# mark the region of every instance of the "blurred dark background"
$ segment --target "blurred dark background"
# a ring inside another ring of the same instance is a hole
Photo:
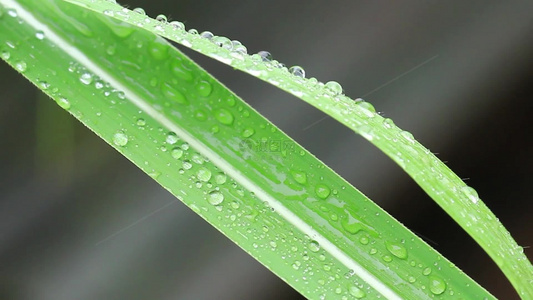
[[[267,50],[286,65],[303,65],[309,77],[340,82],[350,97],[363,97],[402,128],[411,131],[419,141],[433,151],[474,188],[522,246],[529,258],[533,259],[533,198],[527,189],[533,187],[532,127],[533,103],[533,1],[421,1],[307,1],[287,0],[265,1],[202,1],[125,0],[120,3],[132,7],[142,6],[151,17],[164,12],[170,19],[183,21],[187,28],[206,30],[240,40],[252,52]],[[297,293],[207,224],[163,189],[2,62],[0,68],[0,299],[302,299]],[[414,231],[500,299],[518,299],[510,285],[487,255],[397,166],[369,143],[307,104],[262,82],[194,53],[186,52],[283,130]]]

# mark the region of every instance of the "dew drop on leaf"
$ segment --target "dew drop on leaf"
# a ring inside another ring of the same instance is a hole
[[[205,81],[201,80],[203,81],[199,81],[196,85],[196,89],[199,95],[204,96],[202,97],[207,97],[211,94],[212,90],[212,86],[209,82]]]
[[[208,31],[204,31],[201,33],[200,34],[201,37],[206,39],[210,39],[214,37],[214,34],[212,32]]]
[[[467,186],[463,186],[465,187],[462,187],[462,190],[471,202],[475,204],[479,201],[479,197],[477,191],[471,187]]]
[[[305,72],[303,68],[299,66],[293,66],[289,68],[289,72],[295,76],[303,78],[305,78]]]
[[[320,250],[320,246],[318,242],[313,240],[311,241],[310,241],[308,246],[310,251],[313,252],[318,252]]]
[[[221,123],[225,125],[232,125],[234,121],[234,117],[232,113],[229,111],[223,108],[219,108],[214,112],[215,118],[216,119]]]
[[[141,15],[146,15],[145,10],[139,7],[138,8],[134,8],[133,11]]]
[[[305,172],[293,170],[292,169],[291,174],[292,176],[295,181],[301,184],[306,184],[307,182],[307,176]]]
[[[15,64],[15,66],[16,70],[17,70],[22,73],[24,73],[27,69],[27,65],[25,61],[17,61]]]
[[[66,98],[62,97],[58,99],[57,102],[60,107],[67,110],[70,109],[71,105],[69,101]]]
[[[407,252],[406,248],[402,245],[396,243],[386,242],[385,241],[386,249],[393,255],[401,259],[406,259],[407,257]]]
[[[213,191],[208,194],[208,202],[213,205],[220,205],[224,200],[224,195],[221,193],[217,191]]]
[[[118,132],[114,134],[113,139],[112,139],[114,144],[121,147],[126,146],[128,142],[128,138],[126,134],[122,132]]]
[[[355,286],[351,286],[349,289],[349,291],[350,295],[351,295],[358,299],[364,298],[366,295],[366,293],[362,290],[359,288]]]
[[[256,131],[252,128],[250,127],[243,129],[242,135],[244,138],[248,138],[252,136],[255,132]]]
[[[92,83],[93,79],[92,75],[89,73],[82,73],[80,77],[80,82],[81,82],[86,85],[88,85]]]
[[[172,145],[178,142],[179,139],[175,132],[169,132],[166,137],[166,143]]]
[[[37,31],[35,35],[36,38],[40,40],[43,40],[45,37],[45,33],[44,35],[43,31]]]
[[[207,182],[211,179],[212,174],[211,171],[206,168],[200,168],[197,173],[197,177],[200,181]]]
[[[167,17],[165,15],[161,14],[160,14],[156,16],[156,20],[160,22],[165,23],[167,22]]]
[[[433,294],[438,295],[443,294],[446,289],[446,284],[443,280],[439,278],[434,276],[430,276],[429,279],[429,284],[430,290]]]
[[[331,191],[329,187],[323,184],[317,184],[315,188],[315,192],[318,197],[322,199],[326,199],[330,194]]]
[[[260,51],[256,54],[258,54],[262,61],[269,62],[273,59],[273,57],[271,53],[267,51]]]
[[[183,150],[179,148],[174,148],[171,152],[171,156],[175,159],[179,159],[181,158],[183,154]]]
[[[185,30],[185,27],[183,23],[178,21],[171,21],[170,24],[175,30]]]
[[[326,83],[325,86],[327,88],[335,94],[342,94],[342,87],[338,82],[334,81],[330,81]]]

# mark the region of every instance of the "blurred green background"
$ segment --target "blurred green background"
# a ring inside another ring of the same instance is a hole
[[[529,257],[533,259],[533,200],[527,188],[533,186],[533,103],[533,1],[414,1],[308,1],[286,0],[264,1],[145,1],[125,0],[120,3],[131,7],[143,7],[151,17],[161,13],[200,31],[207,30],[239,40],[252,52],[266,50],[284,64],[304,66],[308,77],[340,81],[349,97],[363,97],[402,128],[410,131],[471,185],[511,232]],[[0,299],[302,299],[297,293],[211,227],[40,92],[2,61],[0,75]],[[264,83],[190,51],[185,51],[259,111],[433,246],[500,299],[518,299],[510,285],[487,255],[397,166],[369,143],[307,104]]]

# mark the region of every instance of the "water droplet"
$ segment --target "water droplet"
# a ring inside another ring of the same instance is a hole
[[[86,85],[88,85],[92,83],[93,79],[92,75],[89,73],[83,73],[79,78],[82,83]]]
[[[194,35],[198,35],[198,31],[195,29],[189,29],[188,33]]]
[[[234,121],[234,117],[232,113],[229,111],[223,108],[218,108],[214,113],[216,119],[221,123],[225,125],[232,125]]]
[[[184,160],[182,163],[182,165],[183,169],[188,170],[190,170],[192,167],[193,166],[191,162],[187,160]]]
[[[201,33],[200,36],[206,39],[212,39],[214,36],[215,35],[211,32],[209,31],[205,31]]]
[[[399,244],[389,242],[385,242],[386,247],[389,252],[396,257],[400,258],[401,259],[406,259],[407,257],[407,251],[405,247]]]
[[[185,30],[185,27],[183,23],[178,21],[171,21],[170,24],[174,29],[179,30]]]
[[[207,182],[211,179],[212,174],[211,171],[206,168],[200,168],[197,173],[197,177],[200,181]]]
[[[134,8],[133,11],[137,13],[142,15],[146,15],[145,10],[139,7],[138,8]]]
[[[7,12],[9,16],[14,17],[14,18],[18,16],[18,12],[17,14],[16,10],[12,9],[8,9]]]
[[[171,152],[171,156],[175,159],[179,159],[181,158],[183,154],[183,150],[179,148],[174,148]]]
[[[60,107],[66,110],[70,109],[71,105],[69,101],[65,98],[63,97],[59,97],[61,98],[57,99],[57,102]]]
[[[19,72],[24,73],[27,69],[27,65],[25,61],[18,61],[15,63],[15,67]]]
[[[475,204],[480,200],[478,194],[476,190],[471,187],[467,186],[465,186],[461,188],[462,190],[471,202]]]
[[[416,278],[412,276],[409,276],[408,279],[409,282],[412,283],[416,282]]]
[[[146,121],[142,118],[138,118],[140,119],[137,119],[136,124],[137,126],[141,126],[142,127],[146,125]]]
[[[430,274],[431,274],[432,271],[431,268],[427,267],[423,270],[422,274],[426,276]]]
[[[295,181],[301,184],[306,184],[307,182],[307,175],[305,172],[301,171],[291,170],[291,174]]]
[[[177,143],[179,140],[178,136],[173,132],[169,132],[166,137],[166,143],[171,145]]]
[[[218,173],[220,174],[215,175],[215,182],[218,184],[224,184],[226,182],[227,178],[227,176],[223,173]]]
[[[389,129],[393,128],[395,124],[394,124],[393,120],[389,118],[385,118],[384,120],[383,118],[383,126],[388,129]]]
[[[258,54],[262,61],[269,62],[273,59],[273,58],[270,52],[266,51],[260,51],[256,54]]]
[[[46,37],[45,36],[44,32],[40,31],[37,31],[35,35],[37,39],[42,40]]]
[[[167,17],[165,15],[161,14],[160,14],[156,16],[156,20],[163,23],[167,23]]]
[[[269,243],[272,248],[277,248],[277,243],[274,241],[270,241]]]
[[[211,39],[213,43],[214,43],[220,47],[224,48],[225,49],[232,50],[233,48],[233,44],[230,39],[227,38],[222,36],[216,36]]]
[[[318,242],[313,240],[311,241],[310,242],[308,247],[311,252],[318,252],[320,250],[320,246]]]
[[[360,243],[364,245],[366,245],[370,242],[369,241],[368,237],[364,236],[362,236],[359,240]]]
[[[430,290],[433,294],[438,295],[443,294],[446,289],[446,284],[443,280],[439,278],[434,276],[430,276],[429,279],[429,284]]]
[[[323,184],[317,184],[315,188],[315,192],[318,197],[322,199],[326,199],[330,194],[331,191],[329,187]]]
[[[243,129],[242,135],[244,138],[248,138],[252,136],[255,132],[256,131],[252,128],[250,127]]]
[[[48,82],[44,81],[39,81],[39,87],[44,90],[47,90],[50,86],[50,84]]]
[[[2,58],[3,59],[7,61],[8,60],[9,60],[11,54],[9,54],[11,53],[5,50],[2,50],[0,54]]]
[[[234,40],[232,42],[233,46],[233,50],[232,51],[242,54],[247,54],[247,48],[238,41]]]
[[[112,139],[114,144],[121,147],[126,146],[126,145],[128,142],[128,138],[126,134],[122,132],[118,132],[114,134],[113,139]]]
[[[162,42],[157,41],[152,43],[151,43],[148,49],[149,52],[152,57],[157,60],[163,60],[167,58],[168,56],[168,45]]]
[[[410,132],[406,131],[403,131],[399,134],[410,143],[413,144],[415,143],[415,140],[413,136]]]
[[[351,286],[349,289],[349,293],[353,296],[358,299],[364,298],[366,295],[366,293],[364,291],[359,288],[355,286]]]
[[[209,193],[208,198],[208,202],[213,205],[220,205],[224,200],[224,195],[221,193],[217,191],[213,191]]]
[[[334,81],[330,81],[326,83],[325,86],[327,88],[335,94],[342,94],[342,87],[338,82]]]
[[[289,68],[289,72],[295,76],[305,78],[305,72],[303,68],[299,66],[291,66],[293,67]]]
[[[200,96],[207,97],[211,94],[212,90],[212,85],[207,81],[201,80],[203,81],[199,81],[196,85],[196,89]]]
[[[166,83],[162,83],[161,90],[163,94],[167,99],[172,100],[178,103],[183,104],[188,104],[188,102],[185,96],[180,92],[174,88],[168,83],[164,82]]]
[[[375,113],[376,111],[374,107],[371,103],[364,101],[362,101],[357,103],[358,106],[363,108],[372,113]]]

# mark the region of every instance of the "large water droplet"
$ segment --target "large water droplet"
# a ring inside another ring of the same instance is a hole
[[[93,79],[92,75],[89,73],[84,73],[80,76],[80,80],[83,84],[88,85],[92,83]]]
[[[388,242],[386,242],[386,247],[389,252],[393,255],[401,259],[406,259],[407,257],[407,251],[405,247],[399,244]]]
[[[207,97],[211,94],[212,90],[212,85],[207,81],[201,80],[203,81],[199,81],[196,85],[196,89],[199,95],[204,96],[202,97]]]
[[[335,94],[342,94],[342,87],[338,82],[334,81],[330,81],[326,83],[325,86],[327,88]]]
[[[315,188],[315,192],[318,197],[322,199],[326,199],[330,194],[331,191],[329,187],[323,184],[317,184]]]
[[[171,156],[175,159],[179,159],[181,158],[183,154],[183,150],[179,148],[174,148],[171,152]]]
[[[260,51],[257,53],[262,60],[266,62],[270,62],[273,58],[270,52],[266,51]]]
[[[301,171],[292,170],[291,173],[292,176],[295,181],[301,184],[306,184],[307,182],[307,176],[305,172]]]
[[[320,250],[320,246],[318,242],[313,240],[311,242],[310,240],[309,247],[308,245],[310,251],[313,252],[318,252]]]
[[[465,186],[461,188],[462,190],[471,202],[475,204],[480,200],[478,194],[476,190],[471,187],[467,186]]]
[[[446,289],[446,284],[443,280],[439,278],[434,276],[430,276],[429,279],[429,283],[430,291],[434,294],[439,295],[443,293]]]
[[[366,295],[366,293],[364,291],[359,288],[355,286],[351,286],[349,289],[349,293],[353,296],[358,299],[364,298]]]
[[[229,111],[223,108],[218,108],[214,113],[215,118],[221,123],[226,125],[230,125],[233,124],[234,120],[234,118],[233,114]]]
[[[182,22],[176,21],[171,21],[170,24],[175,30],[185,30],[185,26]]]
[[[294,75],[298,77],[306,78],[305,77],[305,72],[303,68],[299,66],[291,66],[293,67],[289,68],[289,72]]]
[[[415,143],[415,139],[411,133],[407,131],[403,131],[399,134],[410,143],[413,144]]]
[[[137,13],[142,15],[146,15],[145,10],[139,7],[138,8],[134,8],[133,11]]]
[[[226,182],[227,178],[227,176],[223,173],[218,173],[220,174],[215,175],[215,182],[218,184],[224,184]]]
[[[166,137],[165,142],[171,145],[172,145],[178,142],[179,140],[178,136],[173,132],[169,132]]]
[[[212,32],[208,31],[205,31],[201,33],[200,32],[200,36],[207,39],[211,39],[215,36],[214,35]]]
[[[207,182],[211,179],[212,174],[211,171],[206,168],[200,168],[197,173],[197,177],[200,181]]]
[[[183,104],[187,104],[188,102],[185,96],[180,92],[174,88],[168,83],[164,82],[166,83],[162,83],[161,90],[163,94],[167,99],[172,100],[178,103]]]
[[[163,23],[167,23],[167,21],[168,21],[166,16],[162,14],[160,14],[156,16],[156,20]]]
[[[128,137],[125,133],[121,132],[116,132],[118,133],[115,133],[112,140],[115,145],[118,146],[122,147],[127,145],[128,141]]]
[[[213,191],[208,194],[208,202],[213,205],[220,205],[224,200],[224,195],[218,191]]]

